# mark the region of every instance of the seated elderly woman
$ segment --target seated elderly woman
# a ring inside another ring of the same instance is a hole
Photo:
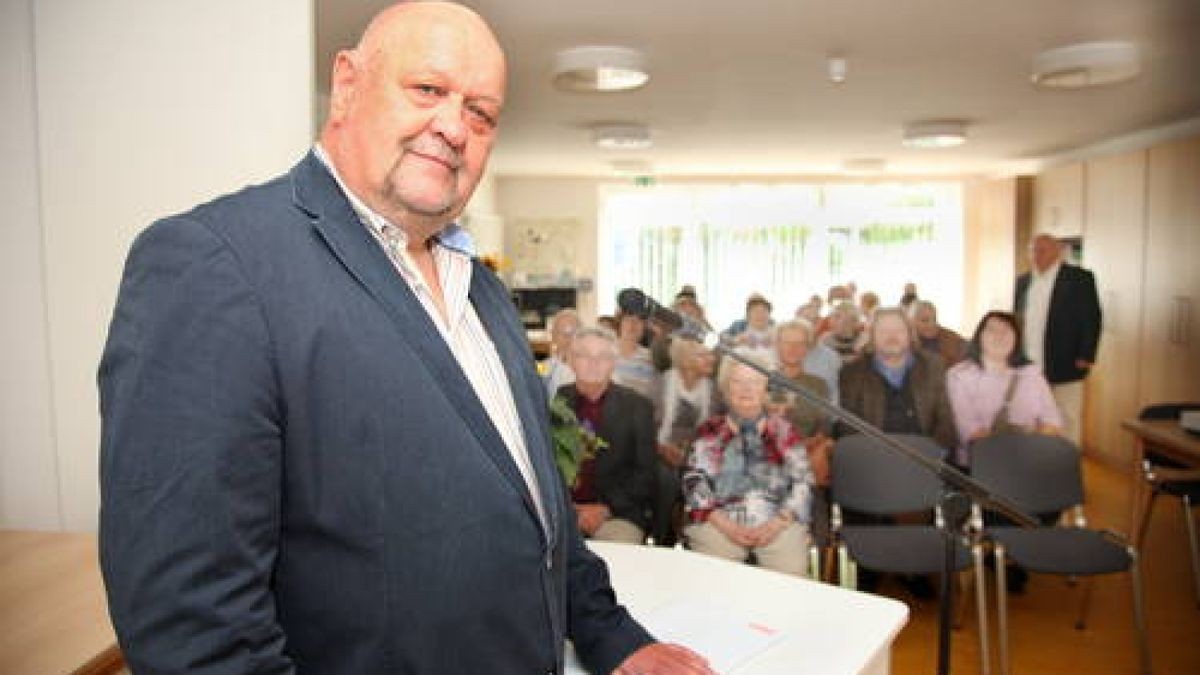
[[[968,461],[969,444],[979,438],[1015,427],[1026,431],[1060,434],[1063,422],[1049,385],[1040,368],[1028,359],[1021,348],[1021,336],[1018,322],[1013,314],[1001,311],[990,311],[980,321],[966,349],[966,358],[947,371],[946,387],[960,441],[955,460],[965,466]]]
[[[804,445],[788,421],[779,415],[767,415],[767,376],[729,357],[722,360],[717,383],[728,405],[728,413],[709,418],[699,428],[683,479],[685,508],[691,522],[684,530],[684,537],[692,550],[732,560],[745,561],[752,552],[763,568],[799,575],[806,574],[812,478]],[[769,369],[769,362],[748,350],[739,350],[739,354]]]

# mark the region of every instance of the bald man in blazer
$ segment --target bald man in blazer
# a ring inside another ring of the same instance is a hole
[[[466,252],[453,222],[476,185],[490,151],[504,90],[505,62],[493,35],[478,15],[450,3],[403,3],[385,10],[371,23],[358,46],[336,56],[329,120],[316,147],[286,175],[153,224],[131,247],[101,366],[101,560],[114,627],[133,673],[561,673],[564,638],[571,638],[583,662],[595,672],[709,672],[697,656],[681,648],[656,643],[616,602],[604,565],[582,542],[550,453],[546,397],[508,293],[495,276]]]

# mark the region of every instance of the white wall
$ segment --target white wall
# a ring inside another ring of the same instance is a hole
[[[511,259],[517,246],[515,238],[521,236],[524,221],[569,220],[577,221],[581,231],[576,233],[573,272],[578,277],[596,280],[598,253],[597,239],[599,210],[599,187],[603,182],[593,178],[548,177],[522,177],[497,177],[495,199],[498,213],[503,219],[504,255]],[[597,312],[597,302],[593,290],[578,294],[578,308],[585,321],[594,322]]]
[[[25,0],[3,0],[0,4],[0,121],[0,204],[5,205],[5,222],[0,228],[0,311],[5,327],[0,333],[0,367],[5,385],[0,389],[0,527],[57,528],[62,525],[53,438],[44,274],[44,256],[39,205],[37,122],[34,93],[34,58],[32,2]]]
[[[27,284],[41,276],[45,284],[14,301],[5,296],[5,309],[22,317],[15,346],[4,358],[22,362],[22,380],[5,376],[3,419],[28,411],[31,422],[0,449],[5,475],[0,526],[93,530],[98,506],[97,463],[98,418],[95,373],[127,248],[134,235],[157,218],[286,170],[311,144],[313,124],[313,9],[311,0],[39,0],[35,3],[5,0],[3,54],[19,58],[20,44],[33,45],[32,87],[5,87],[6,124],[10,96],[16,109],[33,112],[24,129],[36,128],[35,149],[4,160],[4,191],[40,189],[40,204],[23,212],[17,233],[5,229],[4,274]],[[46,467],[56,467],[57,514],[47,513],[54,486],[31,486],[36,498],[12,490],[10,465],[45,480]],[[36,261],[35,243],[40,238],[44,246],[44,271],[24,269]],[[44,293],[45,332],[39,335],[37,294]],[[44,409],[52,411],[51,430],[35,422]],[[47,388],[44,376],[47,351],[50,375]],[[6,506],[19,500],[21,512]]]

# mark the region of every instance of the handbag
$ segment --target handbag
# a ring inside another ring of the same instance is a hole
[[[1013,372],[1010,378],[1002,405],[996,414],[993,420],[989,431],[989,435],[993,435],[1009,433],[1027,433],[1029,429],[1013,423],[1009,419],[1009,407],[1017,387],[1017,373]]]

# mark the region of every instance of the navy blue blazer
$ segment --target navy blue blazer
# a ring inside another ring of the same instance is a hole
[[[420,303],[355,214],[325,167],[311,153],[284,176],[155,223],[137,238],[129,254],[99,373],[102,418],[100,550],[110,609],[121,647],[135,673],[527,673],[561,671],[563,638],[571,637],[585,665],[604,673],[652,638],[614,600],[605,565],[583,545],[551,455],[545,394],[504,285],[476,262],[469,296],[505,364],[549,522],[543,526],[524,481],[479,399]]]
[[[1090,271],[1064,262],[1060,265],[1051,294],[1043,345],[1044,363],[1042,367],[1047,380],[1053,385],[1081,380],[1087,376],[1089,370],[1076,367],[1075,360],[1095,362],[1102,326],[1102,314],[1094,277]],[[1023,322],[1028,293],[1032,278],[1031,273],[1025,273],[1017,278],[1014,293],[1014,313],[1019,321]]]

